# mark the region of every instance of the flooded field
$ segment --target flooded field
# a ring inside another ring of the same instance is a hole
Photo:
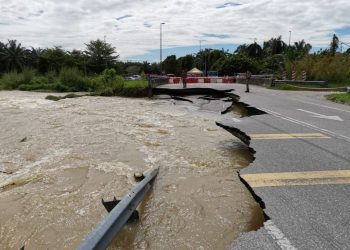
[[[160,166],[160,172],[151,191],[139,208],[140,222],[128,225],[121,233],[110,248],[115,249],[226,249],[240,233],[256,229],[263,223],[262,211],[238,178],[236,171],[248,165],[252,157],[246,148],[230,134],[215,125],[215,121],[223,118],[218,111],[224,108],[220,102],[203,100],[195,104],[180,101],[95,97],[85,97],[54,102],[45,99],[45,93],[13,92],[0,91],[0,249],[18,249],[25,244],[25,249],[74,249],[107,213],[101,203],[101,199],[110,200],[115,196],[120,199],[129,191],[134,183],[133,174]],[[234,114],[225,114],[227,119]]]

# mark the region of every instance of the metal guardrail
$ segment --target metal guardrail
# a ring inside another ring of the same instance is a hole
[[[295,80],[274,80],[274,82],[281,83],[295,83],[308,84],[312,84],[323,85],[327,84],[327,81],[311,81]]]
[[[158,86],[162,85],[169,84],[169,79],[171,79],[167,76],[159,75],[148,75],[148,97],[152,97],[153,94],[152,89]]]
[[[149,85],[154,88],[155,87],[156,87],[160,85],[169,84],[169,81],[170,77],[161,75],[149,75],[148,77]]]
[[[92,231],[78,248],[78,250],[95,250],[106,249],[113,240],[118,233],[126,223],[132,214],[139,204],[143,199],[145,195],[152,185],[150,183],[157,175],[160,169],[156,168],[146,175],[144,179],[140,182],[122,199],[94,230]]]

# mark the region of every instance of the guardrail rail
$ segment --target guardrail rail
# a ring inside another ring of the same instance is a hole
[[[111,211],[102,221],[87,237],[78,248],[80,250],[95,250],[106,249],[113,240],[118,233],[127,222],[139,204],[143,199],[149,189],[150,189],[152,180],[156,177],[159,171],[159,167],[151,171],[146,175],[144,179],[137,184]]]

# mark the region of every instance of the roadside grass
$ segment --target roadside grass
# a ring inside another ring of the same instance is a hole
[[[136,80],[132,81],[125,81],[123,88],[116,93],[117,96],[132,97],[146,97],[148,93],[147,86],[148,88],[148,82],[145,80]]]
[[[148,86],[148,82],[145,80],[134,80],[132,81],[125,81],[124,85],[124,89],[138,89],[147,88]]]
[[[301,90],[298,88],[294,87],[294,86],[281,83],[275,83],[275,85],[270,87],[271,89],[282,90]]]
[[[337,94],[330,94],[325,96],[327,100],[328,100],[338,103],[350,105],[350,93],[341,93]]]
[[[328,87],[333,88],[337,88],[350,86],[350,85],[349,81],[348,83],[346,83],[331,82],[327,84]]]
[[[339,90],[334,90],[337,91],[345,91],[343,90],[347,87],[345,86],[350,86],[350,84],[340,83],[329,83],[326,85],[321,85],[303,84],[299,84],[295,83],[291,84],[281,83],[275,83],[275,85],[270,87],[271,89],[282,90],[290,90],[294,91],[301,90],[314,89],[318,89],[320,90],[330,88],[339,88]]]

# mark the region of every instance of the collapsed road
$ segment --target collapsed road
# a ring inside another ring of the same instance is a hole
[[[146,103],[141,100],[122,100],[114,98],[107,103],[101,98],[85,98],[54,103],[45,103],[35,94],[23,93],[20,99],[4,97],[3,108],[7,115],[13,117],[6,120],[9,127],[2,136],[5,143],[19,136],[18,143],[2,148],[7,158],[2,159],[3,177],[14,174],[19,177],[10,188],[3,189],[1,194],[4,201],[12,199],[8,208],[3,202],[3,221],[12,218],[2,229],[15,227],[22,232],[17,239],[3,230],[1,236],[5,243],[13,246],[25,241],[33,246],[43,246],[48,237],[52,240],[68,231],[67,226],[72,229],[74,237],[63,243],[65,248],[74,245],[88,230],[89,226],[81,227],[87,216],[94,218],[95,223],[102,214],[96,207],[98,203],[90,201],[101,196],[110,197],[119,188],[105,183],[102,188],[93,179],[118,178],[122,181],[133,172],[132,165],[142,165],[142,153],[133,163],[126,162],[132,152],[138,155],[138,142],[143,145],[140,149],[148,154],[147,164],[156,165],[163,159],[170,167],[161,173],[161,181],[155,187],[155,195],[149,200],[152,204],[143,208],[143,222],[135,235],[134,227],[125,244],[133,243],[141,247],[179,246],[180,242],[197,245],[197,239],[186,233],[200,228],[188,220],[175,221],[161,212],[166,208],[177,214],[188,215],[188,210],[182,206],[185,197],[177,196],[169,203],[164,200],[184,191],[190,193],[188,202],[194,206],[193,219],[209,218],[217,208],[224,208],[220,202],[213,202],[212,189],[217,191],[217,200],[231,205],[240,202],[230,195],[234,189],[222,190],[222,185],[211,186],[224,181],[227,187],[234,179],[220,179],[222,175],[232,176],[232,165],[228,165],[226,154],[234,149],[221,134],[209,124],[213,122],[207,113],[198,113],[195,120],[186,111],[192,109],[190,105],[183,105],[181,110],[170,108],[160,101]],[[265,222],[263,228],[260,223],[246,221],[247,227],[254,231],[244,233],[231,245],[231,249],[349,249],[349,202],[347,198],[349,178],[349,158],[348,153],[350,108],[322,101],[320,97],[310,93],[279,92],[252,87],[252,93],[244,94],[243,86],[234,84],[235,92],[241,96],[241,104],[221,107],[222,114],[216,118],[217,124],[242,140],[255,155],[255,161],[247,168],[240,171],[241,178],[265,212]],[[26,118],[28,111],[31,115],[31,128],[22,127],[19,135],[10,127]],[[107,161],[115,158],[114,152],[118,152],[117,171],[110,164],[91,161],[91,153]],[[202,102],[199,108],[211,111],[210,101],[218,98],[209,94],[199,99],[208,101]],[[176,155],[184,149],[184,142],[190,138],[191,145],[186,146],[186,158],[193,158],[189,164]],[[215,228],[211,239],[206,232],[207,243],[219,248]],[[139,106],[140,110],[130,110],[131,114],[124,114],[122,106],[126,101],[129,106]],[[114,144],[121,141],[113,152],[105,152],[105,148],[97,145]],[[246,212],[249,207],[240,207],[243,219],[258,213]],[[126,130],[121,120],[129,120],[127,129],[133,129],[133,133],[121,133]],[[70,185],[72,179],[80,180],[78,189]],[[229,111],[238,112],[243,111],[240,118],[232,117]],[[181,231],[165,231],[175,223]],[[52,205],[64,209],[64,213],[58,215]],[[62,137],[62,132],[71,131],[71,138]],[[175,233],[178,239],[165,237],[166,233]],[[52,143],[53,148],[40,147],[43,143]],[[184,96],[173,101],[187,103]],[[232,233],[226,230],[225,241],[229,236],[233,240]],[[207,130],[208,138],[197,137]],[[51,218],[46,218],[44,211],[50,211]],[[68,142],[71,147],[69,152],[64,151]],[[229,100],[222,97],[221,101],[230,105]],[[225,148],[214,148],[217,143],[222,144]],[[83,154],[80,148],[93,150]],[[120,168],[129,174],[120,175]],[[92,192],[97,186],[102,192]],[[206,195],[210,195],[210,202],[202,203],[207,200]],[[50,136],[39,133],[44,129]],[[172,129],[181,124],[179,131]],[[159,138],[167,141],[163,146]],[[109,113],[112,108],[118,115]],[[175,166],[182,166],[180,173]],[[99,135],[91,140],[91,134]],[[168,148],[168,142],[176,146]],[[17,165],[26,167],[16,170]],[[194,151],[194,145],[201,147]],[[106,129],[114,130],[106,134]],[[131,141],[136,145],[126,145]],[[78,128],[82,123],[84,130]],[[177,158],[167,159],[172,155]],[[11,157],[16,156],[16,163]],[[20,214],[27,213],[25,218]],[[31,229],[25,228],[26,223]]]
[[[322,93],[306,92],[284,92],[253,86],[251,93],[246,95],[244,85],[236,84],[231,86],[215,85],[220,89],[230,88],[234,87],[242,102],[257,108],[266,113],[258,116],[252,116],[239,119],[223,118],[218,125],[239,138],[255,152],[255,160],[246,168],[240,170],[240,177],[264,210],[266,220],[263,227],[258,230],[243,234],[231,245],[231,249],[350,249],[350,202],[348,198],[350,191],[350,156],[349,152],[350,134],[350,107],[329,102],[325,100]]]
[[[143,172],[154,167],[159,167],[159,174],[150,192],[138,209],[140,221],[126,225],[112,244],[111,249],[226,249],[241,233],[259,229],[264,221],[262,210],[238,178],[237,171],[251,163],[252,155],[240,141],[216,126],[215,122],[223,116],[219,113],[232,103],[212,100],[193,98],[193,103],[180,100],[173,100],[88,96],[57,101],[45,100],[47,94],[19,91],[0,91],[0,113],[5,115],[0,120],[0,212],[0,244],[2,249],[19,249],[23,246],[27,249],[75,249],[107,213],[101,201],[123,198],[135,183],[134,173]],[[239,117],[226,114],[227,117]]]

